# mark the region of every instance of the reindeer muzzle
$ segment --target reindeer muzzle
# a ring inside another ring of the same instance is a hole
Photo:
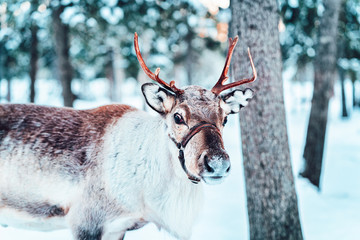
[[[202,130],[206,128],[214,129],[216,133],[220,136],[220,139],[222,139],[221,133],[219,129],[213,124],[207,123],[202,123],[200,124],[195,126],[190,129],[190,131],[183,139],[180,143],[175,142],[176,145],[179,150],[179,155],[178,157],[181,165],[184,171],[187,175],[190,181],[195,184],[198,184],[201,180],[200,178],[196,176],[189,172],[185,164],[184,150],[189,141],[198,133]],[[223,144],[221,141],[221,145],[223,148]]]

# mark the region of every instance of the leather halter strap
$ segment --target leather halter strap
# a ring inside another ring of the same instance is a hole
[[[181,142],[182,143],[178,143],[173,139],[176,145],[179,150],[179,155],[178,157],[181,165],[184,171],[187,175],[190,181],[195,184],[198,184],[201,180],[200,178],[190,173],[186,167],[185,162],[184,152],[183,151],[188,143],[192,138],[193,137],[202,130],[206,128],[210,128],[214,130],[220,137],[221,139],[221,133],[219,129],[213,124],[207,123],[202,123],[200,124],[195,126],[191,128],[189,133],[185,136]]]
[[[184,149],[186,146],[193,136],[194,136],[203,129],[206,128],[211,128],[217,131],[216,132],[221,138],[221,134],[220,131],[214,124],[206,123],[202,123],[200,124],[195,126],[191,128],[189,133],[185,136],[181,143]]]

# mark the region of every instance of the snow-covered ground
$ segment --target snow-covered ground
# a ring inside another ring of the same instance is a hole
[[[322,183],[320,192],[303,179],[298,176],[302,166],[302,155],[311,97],[311,83],[306,83],[302,85],[285,82],[284,88],[285,92],[288,130],[292,161],[303,232],[305,240],[352,240],[359,239],[360,233],[360,178],[358,172],[360,172],[360,110],[352,111],[350,120],[340,120],[339,86],[336,85],[335,95],[330,104],[329,122],[322,177]],[[245,190],[239,135],[238,117],[234,115],[230,117],[224,133],[225,146],[228,151],[232,161],[232,173],[222,185],[205,186],[205,201],[203,210],[198,222],[195,226],[191,240],[231,240],[248,239],[248,229]],[[0,227],[0,240],[32,239],[41,240],[72,240],[70,231],[64,230],[46,233]],[[163,240],[175,240],[164,231],[159,231],[152,223],[141,229],[127,233],[126,240],[152,239]],[[49,94],[42,94],[36,101],[41,104],[60,105],[60,88],[54,88],[55,84],[44,81],[40,81],[37,86]],[[93,95],[96,102],[79,101],[75,103],[77,108],[84,108],[109,103],[108,99],[100,94],[101,83],[95,81],[89,85],[89,92],[98,93]],[[140,97],[134,97],[132,92],[140,92],[140,89],[130,82],[124,87],[123,102],[134,105],[139,108],[143,106]],[[24,102],[27,86],[21,81],[16,81],[13,96],[16,102]],[[0,90],[5,89],[4,83]],[[350,90],[348,95],[352,96]]]
[[[359,173],[360,169],[360,110],[351,111],[351,118],[346,120],[340,118],[341,111],[340,98],[340,87],[337,83],[335,87],[335,95],[330,102],[330,106],[325,149],[321,181],[321,188],[320,192],[307,181],[299,176],[299,172],[302,168],[302,156],[310,107],[310,102],[306,101],[302,104],[291,102],[291,94],[295,94],[290,90],[291,86],[285,84],[285,94],[287,114],[288,129],[292,161],[301,219],[303,233],[305,240],[354,240],[359,239],[360,233],[360,177]],[[311,97],[311,84],[307,82],[307,86],[300,87],[296,87],[299,92],[301,88],[310,90]],[[347,82],[347,97],[351,100],[350,82]]]

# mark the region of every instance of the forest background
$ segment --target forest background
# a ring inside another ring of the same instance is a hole
[[[360,222],[358,201],[360,197],[359,185],[360,180],[356,173],[360,168],[360,87],[359,78],[360,28],[360,5],[358,0],[285,0],[256,2],[248,1],[182,0],[160,1],[93,0],[13,1],[0,2],[0,101],[18,103],[29,102],[57,106],[67,106],[82,109],[115,102],[125,103],[147,110],[140,94],[140,85],[149,81],[140,69],[133,47],[134,32],[139,33],[141,50],[150,69],[161,68],[163,79],[175,79],[179,86],[196,84],[210,89],[220,75],[228,45],[227,38],[240,34],[238,56],[246,56],[244,49],[249,46],[254,54],[255,66],[261,68],[272,47],[266,46],[263,52],[259,42],[264,37],[278,42],[281,59],[272,67],[281,69],[282,77],[269,76],[285,99],[286,120],[278,120],[287,126],[284,135],[289,141],[281,145],[280,151],[285,152],[290,146],[290,155],[278,162],[289,162],[290,179],[284,179],[294,185],[294,191],[277,193],[280,197],[288,194],[297,207],[291,214],[299,228],[290,230],[275,221],[267,227],[272,230],[277,229],[307,239],[356,239],[360,232],[356,228]],[[229,125],[231,130],[225,138],[235,166],[234,175],[224,186],[207,189],[208,201],[222,201],[218,194],[234,197],[220,215],[216,210],[206,208],[192,239],[203,239],[207,216],[212,216],[209,222],[218,217],[219,224],[212,223],[217,233],[210,232],[207,239],[261,239],[258,228],[266,228],[257,219],[251,205],[258,200],[269,203],[276,198],[262,196],[264,189],[256,189],[247,175],[249,159],[259,159],[244,155],[245,144],[240,145],[239,134],[234,134],[234,128],[240,133],[239,124],[233,117]],[[261,14],[261,10],[266,11],[268,4],[277,8],[272,10],[276,23],[271,36],[241,34],[256,26],[240,18],[252,11]],[[261,88],[267,88],[265,74],[260,74],[259,81],[248,85],[257,89],[258,100],[252,102],[271,110],[273,95],[262,98]],[[18,234],[29,234],[18,230],[0,228],[0,236],[12,240]],[[237,218],[228,228],[217,227],[228,218]],[[271,171],[265,180],[265,185],[280,176]],[[64,239],[64,233],[53,235],[43,235],[44,239]],[[231,73],[237,73],[236,64],[243,63],[248,59],[239,60],[235,53],[235,62]],[[138,234],[156,234],[156,230],[150,226]],[[242,124],[243,139],[248,133]],[[258,191],[258,196],[251,196],[251,190]],[[277,217],[262,216],[264,220],[273,219]],[[240,68],[247,74],[247,66]],[[228,195],[236,187],[235,195]],[[270,165],[271,161],[264,161],[265,166]],[[172,238],[163,233],[162,238]],[[251,7],[244,10],[245,5]]]

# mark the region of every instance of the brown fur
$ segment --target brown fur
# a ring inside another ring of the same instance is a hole
[[[92,154],[96,154],[95,148],[95,144],[101,141],[106,128],[119,118],[125,113],[136,109],[126,105],[109,105],[89,110],[76,110],[68,108],[57,108],[33,105],[21,104],[6,104],[0,106],[0,151],[8,150],[19,151],[23,151],[29,148],[36,156],[48,156],[52,158],[62,156],[69,160],[63,163],[62,167],[69,171],[75,171],[74,166],[86,164],[90,161]],[[4,142],[7,137],[8,141]]]
[[[35,217],[49,217],[64,216],[68,213],[68,208],[65,209],[65,208],[45,202],[30,202],[26,200],[24,200],[16,196],[12,196],[8,195],[10,196],[1,196],[0,200],[5,206],[18,210],[22,212],[26,212],[31,215]]]
[[[179,103],[179,107],[183,108],[186,113],[187,122],[188,121],[194,120],[195,124],[202,121],[214,124],[219,128],[222,129],[222,122],[223,110],[219,107],[218,102],[220,98],[213,94],[209,94],[206,90],[199,87],[191,86],[197,90],[195,91],[185,91],[185,93],[178,98]],[[210,105],[209,107],[209,103],[213,105],[213,111],[209,111]],[[196,114],[190,114],[194,112]]]

